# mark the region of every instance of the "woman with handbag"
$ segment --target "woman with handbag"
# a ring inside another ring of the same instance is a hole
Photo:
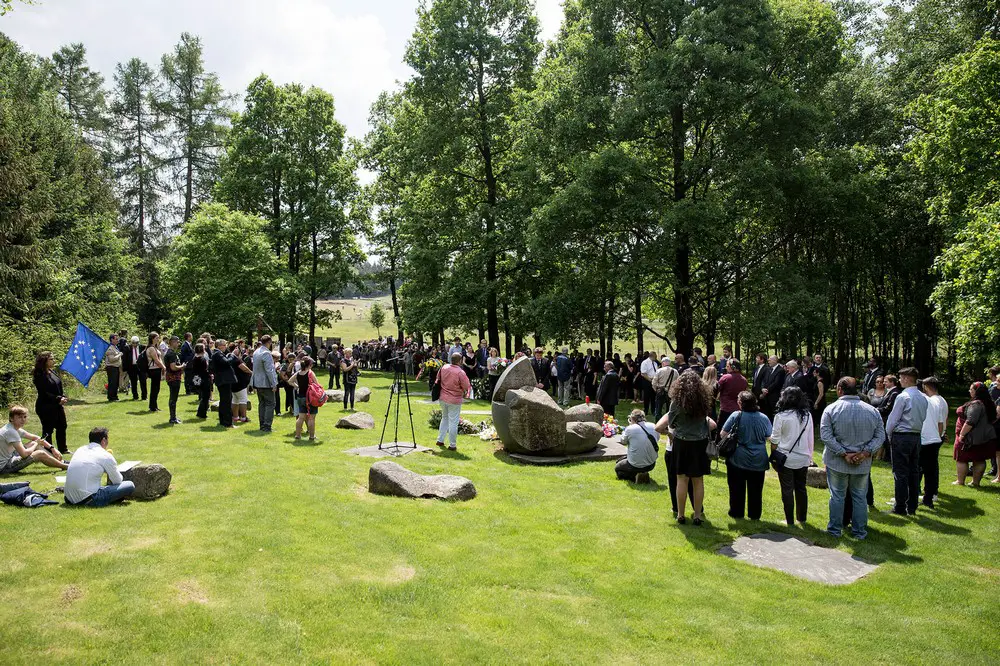
[[[770,461],[778,475],[786,523],[793,527],[795,518],[803,526],[807,519],[808,496],[806,488],[807,470],[813,461],[814,441],[814,424],[810,410],[809,400],[803,391],[794,385],[783,390],[778,401],[770,440],[772,445]]]
[[[658,432],[669,432],[671,443],[669,455],[666,459],[671,497],[678,523],[686,523],[685,512],[690,482],[695,526],[703,523],[703,499],[704,493],[703,476],[711,470],[706,448],[716,424],[709,418],[712,398],[707,388],[695,372],[685,371],[673,383],[669,392],[671,403],[668,413],[657,425]]]
[[[756,397],[748,390],[740,394],[738,401],[739,411],[731,415],[723,427],[721,435],[720,450],[725,450],[725,440],[735,436],[737,440],[735,449],[727,461],[727,478],[730,496],[730,509],[728,515],[735,519],[743,519],[745,513],[752,520],[759,520],[762,512],[762,494],[765,475],[769,461],[766,442],[772,431],[771,421],[759,411]]]
[[[972,487],[979,487],[986,468],[986,462],[996,456],[997,446],[997,436],[993,425],[997,418],[996,407],[990,398],[988,390],[982,382],[976,382],[969,387],[969,394],[971,399],[957,410],[958,417],[955,428],[954,458],[957,464],[957,478],[953,485],[964,485],[971,466],[972,474]]]

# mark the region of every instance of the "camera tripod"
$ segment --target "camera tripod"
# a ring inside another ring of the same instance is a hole
[[[403,362],[398,357],[391,359],[394,367],[394,378],[391,388],[378,449],[387,451],[392,455],[398,457],[404,455],[417,448],[413,421],[413,417],[408,388],[408,381]],[[412,442],[398,442],[400,408],[402,396],[405,393],[411,431]],[[395,396],[395,430],[394,441],[385,444],[384,439],[389,417],[393,404],[393,396]]]

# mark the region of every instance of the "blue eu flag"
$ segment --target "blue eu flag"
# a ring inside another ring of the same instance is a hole
[[[90,380],[97,371],[104,356],[110,344],[82,323],[78,323],[75,338],[60,367],[81,382],[86,387]]]

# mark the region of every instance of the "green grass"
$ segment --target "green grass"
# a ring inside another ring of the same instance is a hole
[[[157,501],[95,510],[57,506],[34,510],[0,507],[0,605],[7,610],[0,629],[1,663],[580,663],[747,662],[997,663],[998,488],[954,488],[949,452],[942,453],[942,491],[938,510],[908,520],[882,513],[872,516],[867,542],[825,537],[827,492],[810,489],[810,529],[784,528],[777,481],[771,475],[766,482],[763,523],[728,519],[724,472],[706,478],[709,525],[678,527],[672,522],[662,460],[652,475],[656,484],[642,488],[614,480],[611,463],[586,463],[552,468],[520,466],[475,437],[460,437],[459,454],[413,454],[400,461],[421,474],[454,473],[473,479],[480,494],[474,501],[458,504],[371,496],[366,490],[369,459],[344,455],[344,449],[378,442],[389,379],[369,374],[361,382],[375,389],[368,411],[376,416],[377,430],[359,433],[334,429],[340,406],[321,408],[318,445],[292,442],[292,419],[280,416],[273,435],[260,438],[251,424],[230,432],[194,419],[192,399],[181,396],[183,426],[166,427],[166,413],[146,414],[139,403],[106,404],[96,392],[69,407],[71,449],[81,444],[89,427],[108,425],[116,458],[164,463],[174,474],[171,493]],[[882,565],[874,574],[848,587],[826,587],[715,555],[732,538],[764,530],[790,531]],[[415,404],[418,443],[431,446],[435,435],[425,423],[431,406]],[[892,493],[890,473],[880,465],[873,476],[879,508]],[[21,475],[43,491],[55,487],[52,471],[34,466]]]

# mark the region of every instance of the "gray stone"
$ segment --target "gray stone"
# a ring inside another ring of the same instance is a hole
[[[827,476],[825,467],[809,467],[807,470],[807,477],[806,484],[811,487],[823,489],[827,489],[828,485]]]
[[[509,453],[510,457],[524,463],[542,466],[555,465],[583,461],[617,461],[627,453],[627,447],[621,443],[619,435],[614,438],[602,438],[594,449],[586,453],[571,455],[554,456],[548,455],[535,455],[519,453]]]
[[[171,473],[164,467],[158,464],[138,465],[122,473],[123,479],[133,482],[135,486],[135,491],[132,496],[133,499],[144,500],[153,500],[167,493],[172,479]]]
[[[397,447],[396,442],[388,442],[383,444],[380,449],[378,445],[374,445],[347,450],[343,453],[365,457],[377,458],[390,457],[400,457],[413,453],[429,452],[431,449],[427,447],[419,446],[414,447],[413,443],[407,442],[399,442]]]
[[[471,481],[463,477],[448,475],[424,476],[411,471],[394,462],[380,461],[373,464],[369,472],[369,491],[375,494],[414,498],[423,498],[451,500],[470,500],[476,496],[476,489]]]
[[[877,565],[866,562],[843,551],[816,546],[808,540],[781,533],[762,533],[738,538],[734,543],[719,550],[720,554],[761,567],[775,569],[806,580],[833,585],[844,585],[852,583],[877,569]]]
[[[565,443],[561,450],[551,452],[563,455],[572,455],[589,452],[596,448],[603,435],[601,426],[595,423],[589,422],[571,422],[566,424]]]
[[[505,403],[507,392],[512,389],[520,389],[528,387],[534,387],[536,384],[534,372],[531,366],[531,359],[523,357],[514,361],[501,375],[497,382],[492,398],[494,402]]]
[[[369,402],[371,394],[371,389],[364,387],[356,387],[355,392],[355,402]]]
[[[566,422],[564,412],[546,391],[533,388],[507,390],[505,404],[510,410],[510,419],[509,428],[510,442],[503,440],[504,448],[509,451],[524,453],[537,453],[562,446],[565,442]]]
[[[326,391],[327,396],[329,401],[336,402],[342,402],[344,397],[344,391],[339,389],[331,389]]]
[[[599,426],[603,424],[604,414],[603,408],[598,404],[581,404],[565,410],[566,420],[569,422],[592,422],[598,424]]]
[[[356,412],[338,420],[335,428],[348,429],[373,429],[375,424],[373,415],[363,412]]]

